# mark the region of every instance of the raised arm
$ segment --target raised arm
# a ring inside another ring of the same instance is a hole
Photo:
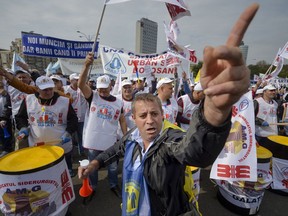
[[[230,114],[232,105],[239,100],[242,95],[248,91],[250,75],[250,71],[246,66],[239,48],[238,47],[249,25],[256,13],[259,7],[257,3],[251,5],[242,13],[232,29],[227,40],[226,45],[217,47],[206,47],[204,51],[204,58],[203,67],[201,70],[201,76],[200,80],[206,96],[204,104],[204,116],[209,123],[215,126],[222,124]]]
[[[94,57],[92,53],[88,53],[85,59],[85,61],[81,72],[79,78],[78,82],[78,86],[82,92],[85,98],[89,98],[91,96],[92,92],[91,88],[87,85],[87,79],[88,73],[90,69],[90,67],[93,63],[94,59]]]
[[[7,81],[8,81],[10,85],[22,92],[26,93],[27,94],[33,94],[37,92],[37,88],[34,86],[29,85],[19,80],[13,75],[5,70],[4,68],[0,67],[0,75],[5,77]]]

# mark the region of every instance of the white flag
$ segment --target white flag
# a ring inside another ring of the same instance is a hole
[[[149,0],[151,1],[158,1],[167,3],[178,6],[181,8],[187,9],[187,7],[184,2],[183,0]],[[147,2],[148,0],[106,0],[105,4],[113,4],[126,2],[130,1]]]
[[[53,64],[51,61],[46,68],[45,70],[46,74],[46,76],[50,76],[52,73],[52,68]]]
[[[170,40],[174,43],[176,43],[179,33],[180,35],[180,30],[177,23],[175,21],[171,20],[169,29],[167,25],[166,25],[165,21],[163,21],[164,27],[164,29],[166,37],[167,42],[171,41]]]
[[[119,72],[116,79],[115,84],[112,90],[112,93],[111,94],[115,96],[117,95],[121,95],[122,93],[122,87],[121,82],[122,78],[121,76],[121,72]]]
[[[191,15],[190,11],[185,7],[187,6],[183,7],[179,7],[179,6],[167,3],[166,2],[166,6],[171,17],[171,19],[175,21],[176,20],[182,17],[187,16],[191,16]]]
[[[281,51],[280,56],[286,59],[288,59],[288,42],[287,42]]]
[[[56,73],[56,72],[60,67],[60,62],[59,57],[57,61],[57,62],[54,63],[52,67],[52,71]]]
[[[176,42],[178,38],[179,33],[180,35],[180,30],[177,23],[176,22],[176,21],[171,20],[170,25],[170,32],[173,36],[173,38]]]
[[[214,163],[211,170],[210,178],[215,179],[231,181],[257,181],[257,156],[256,151],[255,128],[254,109],[252,97],[252,93],[253,92],[249,91],[241,97],[239,101],[233,105],[232,112],[232,126],[230,132],[223,149]]]
[[[266,80],[266,81],[276,77],[278,76],[282,69],[284,64],[284,59],[281,55],[281,54],[283,50],[284,49],[279,48],[278,52],[271,66],[271,68],[272,70],[272,66],[273,64],[276,68],[271,72],[270,72],[271,70],[266,75],[264,79]]]
[[[182,8],[187,9],[187,7],[184,2],[183,0],[152,0],[154,1],[158,1],[167,3],[178,6],[178,7]],[[146,1],[148,0],[143,0]]]
[[[24,70],[24,69],[17,65],[17,63],[18,61],[26,64],[25,60],[19,55],[15,52],[13,54],[13,58],[12,62],[11,69],[14,73],[19,70],[25,71]],[[28,73],[27,70],[26,72]]]
[[[278,75],[281,71],[283,67],[284,61],[283,57],[279,56],[278,56],[277,60],[277,64],[275,69],[270,74],[271,77],[277,77]]]

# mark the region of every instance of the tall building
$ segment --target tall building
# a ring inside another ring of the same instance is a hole
[[[136,46],[135,51],[138,53],[145,53],[147,54],[152,53],[156,53],[157,51],[157,41],[158,25],[157,23],[148,19],[144,18],[141,18],[143,19],[137,21],[136,24]]]
[[[13,53],[8,50],[4,49],[0,49],[0,65],[1,65],[5,68],[10,68],[13,56]]]
[[[248,52],[249,46],[244,44],[244,41],[242,41],[239,47],[242,53],[245,64],[247,61]]]

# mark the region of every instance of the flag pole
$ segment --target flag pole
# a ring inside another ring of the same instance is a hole
[[[93,45],[91,53],[92,52],[94,55],[95,49],[98,54],[98,50],[96,50],[97,42],[99,34],[99,33],[101,26],[104,14],[106,7],[106,0],[105,1],[102,12],[99,23],[96,33],[96,34]],[[89,79],[93,65],[91,65],[90,68],[87,78],[88,77]],[[97,56],[96,57],[97,59]]]

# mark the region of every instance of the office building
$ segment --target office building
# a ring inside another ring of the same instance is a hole
[[[244,42],[242,41],[239,47],[242,53],[245,64],[247,62],[248,50],[249,46],[244,44]]]
[[[141,18],[143,19],[137,21],[136,24],[136,47],[135,49],[136,53],[145,53],[147,54],[152,53],[156,53],[157,51],[157,40],[158,24],[155,22],[145,18]]]

